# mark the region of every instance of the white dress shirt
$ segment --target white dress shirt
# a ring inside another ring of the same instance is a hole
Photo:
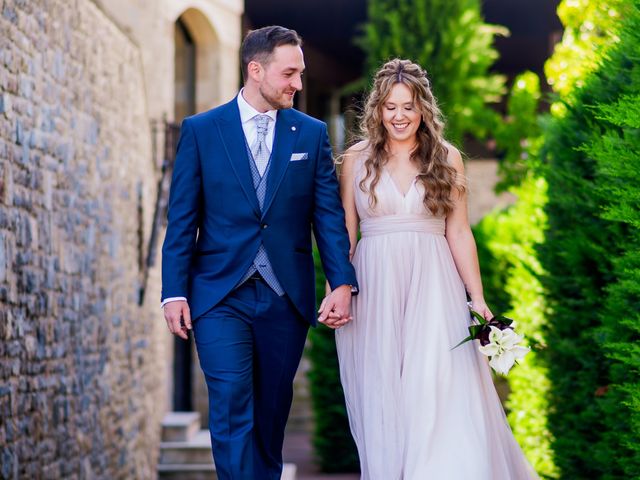
[[[257,126],[254,118],[261,114],[243,98],[243,88],[237,96],[237,101],[243,130],[247,143],[250,147],[254,144],[257,138]],[[277,110],[273,109],[263,113],[272,119],[268,122],[268,128],[265,141],[270,153],[272,151],[275,132],[275,125],[277,117]],[[186,297],[168,297],[161,304],[162,308],[168,303],[175,301],[186,301]]]
[[[243,98],[243,88],[238,95],[237,100],[243,131],[248,145],[252,148],[257,138],[257,126],[254,118],[261,114]],[[273,109],[263,113],[265,115],[269,116],[271,120],[268,123],[268,128],[265,141],[270,153],[273,148],[275,129],[275,125],[277,117],[277,110]]]

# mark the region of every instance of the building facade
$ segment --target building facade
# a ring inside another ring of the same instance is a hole
[[[157,477],[156,469],[161,418],[175,406],[176,346],[165,325],[159,305],[160,293],[159,249],[162,239],[162,179],[166,126],[186,114],[204,110],[232,98],[239,84],[238,55],[243,7],[242,0],[4,0],[0,13],[0,478],[65,478],[144,479]],[[184,349],[178,367],[191,352]]]

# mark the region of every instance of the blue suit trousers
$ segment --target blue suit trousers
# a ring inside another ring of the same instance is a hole
[[[204,373],[209,393],[209,424],[214,459],[219,480],[279,480],[282,472],[282,447],[285,427],[292,400],[292,382],[302,354],[309,325],[300,315],[286,294],[280,297],[262,280],[250,279],[227,295],[223,300],[197,319],[194,325],[194,335],[201,367]]]

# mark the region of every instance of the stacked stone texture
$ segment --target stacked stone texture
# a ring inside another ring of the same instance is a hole
[[[140,55],[135,45],[90,0],[0,0],[0,479],[142,479],[155,477],[160,418],[166,406],[162,400],[166,387],[159,364],[158,329],[160,311],[155,298],[139,307],[141,245],[148,239],[154,183],[150,133]]]

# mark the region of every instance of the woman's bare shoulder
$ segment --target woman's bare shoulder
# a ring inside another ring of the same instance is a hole
[[[353,164],[358,163],[367,157],[369,153],[369,141],[365,139],[353,145],[346,150],[342,156],[343,158],[341,163],[353,165]]]
[[[462,156],[459,150],[454,146],[448,142],[444,141],[442,143],[445,148],[446,148],[447,152],[447,159],[449,164],[459,171],[464,171],[464,163],[462,159]]]

